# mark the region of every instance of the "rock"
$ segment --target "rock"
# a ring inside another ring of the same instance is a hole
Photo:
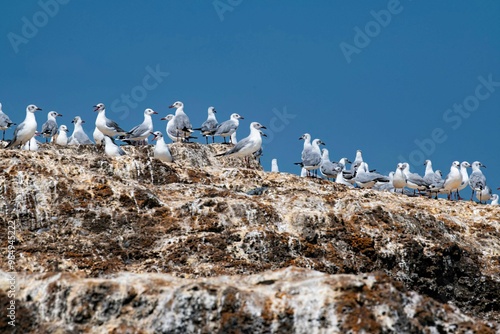
[[[175,162],[165,163],[153,159],[151,147],[125,147],[128,156],[112,159],[90,146],[56,148],[43,143],[39,152],[0,150],[0,195],[2,235],[7,235],[7,221],[16,224],[15,263],[20,291],[16,298],[26,316],[18,323],[23,332],[53,332],[62,328],[78,331],[123,332],[276,332],[447,332],[500,332],[500,208],[467,202],[451,202],[369,190],[351,189],[323,180],[317,180],[284,173],[265,173],[254,160],[250,168],[240,159],[213,156],[227,150],[227,145],[178,144],[170,147]],[[1,257],[7,259],[7,237],[2,240]],[[5,293],[0,295],[1,305],[9,302]],[[256,196],[247,195],[257,189],[267,189]],[[9,272],[6,261],[2,261],[1,270]]]

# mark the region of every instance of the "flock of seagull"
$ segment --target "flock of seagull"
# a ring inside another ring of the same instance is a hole
[[[426,170],[424,176],[410,172],[410,166],[407,162],[398,163],[395,170],[386,176],[378,173],[374,170],[370,170],[368,165],[363,159],[361,150],[357,150],[354,163],[343,157],[339,162],[330,162],[329,152],[326,148],[320,149],[320,145],[325,145],[320,139],[311,140],[311,135],[307,133],[298,138],[304,140],[301,161],[294,164],[302,166],[302,176],[309,176],[318,177],[317,170],[327,179],[335,179],[335,182],[351,187],[370,188],[377,190],[406,193],[408,195],[416,196],[417,194],[437,198],[439,194],[446,194],[449,200],[456,199],[461,201],[460,192],[468,186],[472,189],[471,200],[475,194],[480,203],[485,203],[490,200],[492,205],[498,205],[499,196],[492,193],[492,189],[486,184],[486,178],[480,169],[487,167],[478,161],[472,163],[455,161],[451,164],[450,171],[444,179],[440,170],[434,171],[430,160],[425,161]],[[472,173],[468,174],[468,168],[472,168]],[[347,170],[347,164],[351,164],[351,168]],[[276,162],[273,160],[273,169]]]
[[[426,168],[424,177],[410,171],[410,165],[406,163],[398,163],[396,169],[387,176],[370,169],[367,163],[363,161],[361,149],[357,151],[354,163],[343,157],[337,162],[331,162],[327,148],[320,149],[320,145],[325,145],[320,139],[311,140],[311,135],[307,133],[300,137],[304,142],[301,162],[295,163],[302,167],[302,176],[318,177],[317,170],[326,178],[349,187],[356,187],[405,193],[409,195],[424,195],[437,198],[439,194],[446,194],[449,200],[454,199],[461,200],[460,191],[468,186],[472,189],[471,200],[475,194],[480,203],[491,200],[491,204],[498,205],[499,196],[492,193],[492,189],[486,184],[486,178],[480,169],[484,166],[479,160],[472,163],[453,161],[448,174],[444,179],[440,170],[434,171],[430,160],[425,161]],[[189,142],[193,137],[194,131],[199,131],[206,139],[208,145],[210,136],[214,144],[216,135],[222,137],[225,144],[227,137],[234,146],[225,152],[215,156],[224,156],[243,157],[248,164],[250,157],[258,159],[262,153],[262,136],[267,136],[262,131],[265,127],[257,122],[250,122],[250,135],[240,141],[236,140],[236,132],[243,117],[236,113],[231,114],[230,119],[218,124],[215,107],[209,107],[207,120],[198,128],[193,128],[181,102],[177,101],[168,107],[176,109],[174,114],[170,114],[160,119],[167,121],[165,130],[168,137],[174,142]],[[93,107],[97,114],[93,136],[95,143],[99,146],[104,145],[104,151],[108,156],[117,157],[127,154],[115,141],[117,139],[126,143],[136,145],[147,144],[147,139],[151,134],[156,142],[153,152],[154,157],[162,161],[173,162],[172,156],[161,131],[154,131],[152,115],[159,114],[150,108],[145,109],[143,122],[128,131],[124,130],[114,121],[106,117],[105,104],[99,103]],[[47,120],[42,126],[41,132],[37,132],[37,124],[35,113],[42,109],[32,104],[27,106],[25,120],[16,127],[13,137],[4,148],[20,148],[33,151],[38,150],[38,142],[35,136],[41,136],[59,146],[94,144],[84,131],[82,125],[85,121],[77,115],[72,121],[74,128],[73,133],[68,137],[68,128],[65,124],[58,126],[57,117],[63,116],[55,111],[50,111],[47,116]],[[5,130],[15,125],[3,111],[0,102],[0,128],[3,132],[2,142],[5,142]],[[279,172],[277,160],[273,158],[271,172]],[[467,168],[472,168],[472,174],[468,174]],[[351,169],[346,167],[351,163]]]
[[[266,135],[260,130],[266,128],[258,122],[251,122],[249,136],[239,141],[236,138],[236,131],[239,125],[239,120],[245,118],[234,112],[229,119],[219,124],[215,116],[216,111],[214,107],[209,107],[207,120],[198,128],[193,129],[188,116],[184,111],[184,103],[177,101],[168,107],[177,109],[174,114],[169,114],[160,120],[167,120],[166,129],[166,134],[174,142],[189,142],[195,130],[200,131],[208,143],[208,137],[212,137],[212,142],[215,142],[214,136],[221,136],[226,144],[226,137],[234,146],[225,152],[215,156],[223,156],[244,157],[247,163],[250,156],[259,158],[262,153],[262,136]],[[152,115],[159,113],[149,108],[145,109],[143,122],[128,131],[123,130],[116,122],[106,117],[105,106],[102,102],[94,106],[94,111],[98,112],[95,122],[95,128],[93,136],[96,145],[100,146],[104,145],[104,151],[108,156],[117,157],[127,154],[114,140],[117,139],[129,144],[139,145],[147,143],[147,139],[151,134],[156,142],[153,153],[155,158],[168,162],[174,161],[161,131],[154,131]],[[49,111],[47,120],[42,126],[41,132],[37,132],[37,124],[35,113],[42,109],[34,105],[28,105],[26,109],[26,116],[24,121],[17,126],[14,132],[13,139],[9,141],[5,148],[20,148],[33,151],[38,150],[38,142],[35,136],[43,136],[46,140],[61,146],[94,144],[84,131],[82,126],[84,122],[81,117],[77,116],[73,119],[74,129],[72,135],[68,137],[68,128],[65,124],[58,126],[56,117],[63,116],[55,111]],[[15,125],[3,111],[0,102],[0,128],[3,132],[2,142],[5,142],[5,130]]]

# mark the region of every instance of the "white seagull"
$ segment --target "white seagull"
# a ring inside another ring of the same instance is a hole
[[[86,122],[79,117],[80,116],[76,116],[72,121],[73,125],[74,123],[74,128],[73,132],[68,141],[68,145],[84,145],[93,144],[93,143],[84,131],[82,125],[82,124]],[[102,137],[101,142],[103,139]]]
[[[117,123],[112,120],[107,118],[105,114],[105,106],[103,103],[99,103],[94,106],[94,112],[97,111],[98,113],[95,123],[96,128],[105,135],[108,136],[113,137],[117,135],[123,135],[127,132],[121,128]]]
[[[469,177],[469,184],[472,190],[471,199],[471,201],[474,194],[474,192],[482,192],[486,187],[486,177],[485,177],[480,169],[481,167],[486,168],[486,166],[481,163],[482,162],[476,161],[472,163],[472,172],[470,176]]]
[[[43,110],[35,105],[32,104],[27,106],[26,111],[26,116],[24,121],[16,127],[13,138],[6,147],[7,148],[12,147],[16,147],[30,141],[30,140],[35,134],[37,128],[37,124],[34,112],[35,113],[38,110]]]
[[[68,137],[67,136],[67,132],[69,131],[66,125],[60,125],[59,128],[57,136],[54,143],[60,146],[67,146],[69,141]]]
[[[215,115],[216,111],[214,107],[212,106],[208,108],[208,116],[205,122],[203,122],[200,128],[192,129],[195,130],[200,131],[202,134],[206,139],[206,144],[208,144],[208,136],[212,137],[212,141],[214,144],[214,136],[216,129],[217,131],[218,122]]]
[[[2,110],[2,105],[0,102],[0,130],[4,131],[3,132],[2,142],[3,141],[5,140],[5,130],[9,128],[10,126],[15,125],[10,119]]]
[[[51,138],[57,134],[58,128],[56,117],[61,116],[63,116],[55,111],[50,111],[47,116],[47,121],[42,125],[42,129],[41,133],[46,139],[46,143],[50,137]]]
[[[154,157],[159,160],[167,162],[172,162],[173,160],[172,156],[167,145],[164,140],[162,133],[159,131],[155,131],[157,132],[152,132],[150,133],[154,135],[153,140],[154,142],[156,139],[156,144],[154,148]]]
[[[120,146],[116,145],[113,138],[105,135],[104,138],[105,148],[105,152],[108,156],[115,157],[126,155],[126,153]]]
[[[272,158],[271,165],[271,172],[273,172],[278,173],[279,171],[278,162],[277,164],[277,160],[275,157],[273,160]]]
[[[125,142],[139,142],[145,140],[152,133],[153,127],[153,121],[151,115],[159,113],[149,108],[144,110],[144,119],[141,124],[134,127],[125,135],[117,138]]]
[[[245,118],[236,113],[232,113],[234,114],[231,114],[230,119],[219,124],[216,131],[215,130],[214,136],[222,136],[224,140],[224,143],[226,143],[226,137],[230,137],[237,129],[239,125],[239,119],[243,119]]]
[[[241,140],[232,148],[224,153],[215,156],[224,156],[245,157],[245,159],[261,148],[262,142],[261,132],[260,129],[266,129],[266,127],[257,122],[252,122],[250,125],[250,132],[249,136]]]
[[[188,116],[183,109],[184,105],[181,101],[177,101],[168,107],[171,108],[176,108],[175,117],[173,120],[174,124],[173,125],[176,132],[176,137],[180,137],[181,141],[189,140],[192,132],[193,132],[191,123]]]

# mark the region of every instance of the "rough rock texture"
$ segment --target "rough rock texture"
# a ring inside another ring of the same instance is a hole
[[[19,280],[18,305],[27,316],[18,318],[18,332],[55,332],[64,328],[93,332],[200,332],[205,333],[226,332],[312,332],[463,332],[494,333],[500,329],[500,208],[472,203],[409,197],[369,190],[348,189],[324,180],[307,179],[284,173],[265,173],[253,161],[249,169],[240,159],[213,156],[228,148],[223,145],[173,144],[171,148],[175,162],[168,165],[151,158],[151,148],[125,147],[131,155],[114,159],[105,156],[93,147],[54,148],[45,144],[39,152],[0,150],[0,181],[1,233],[7,236],[7,221],[16,221],[16,265]],[[7,240],[5,236],[1,241],[1,269],[7,271]],[[2,283],[0,307],[7,304],[6,285]],[[248,191],[260,187],[268,187],[261,195],[246,195]],[[0,321],[0,332],[8,326],[4,316]]]

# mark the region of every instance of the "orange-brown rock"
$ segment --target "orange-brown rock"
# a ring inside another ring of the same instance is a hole
[[[130,155],[112,159],[92,147],[57,148],[44,144],[39,152],[0,150],[0,178],[1,232],[6,236],[8,221],[16,224],[15,262],[19,291],[17,297],[19,327],[26,332],[53,332],[57,329],[68,328],[80,332],[212,332],[437,332],[494,332],[500,329],[500,208],[467,202],[451,202],[369,190],[349,189],[324,180],[308,179],[289,174],[264,172],[254,161],[249,168],[239,159],[213,156],[228,148],[224,145],[174,144],[170,147],[175,161],[169,164],[153,159],[151,147],[124,147]],[[7,275],[7,236],[0,241],[3,277]],[[0,306],[9,302],[3,282]],[[248,190],[265,187],[258,195],[247,195]],[[2,318],[0,329],[9,328]]]

